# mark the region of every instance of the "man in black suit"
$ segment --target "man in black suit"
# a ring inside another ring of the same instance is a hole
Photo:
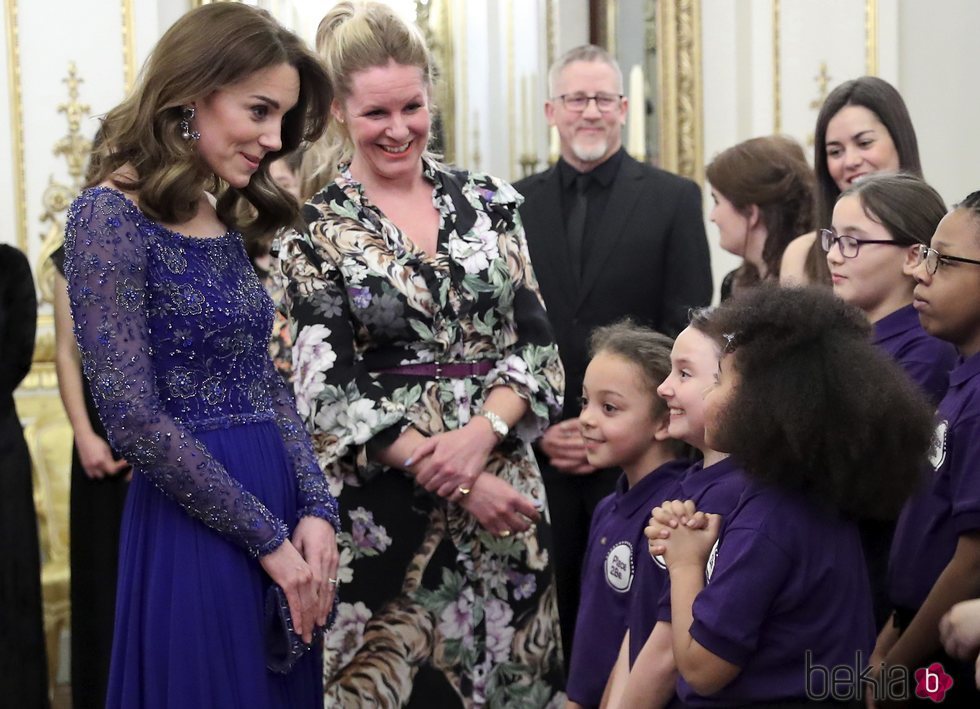
[[[588,339],[592,329],[630,316],[633,321],[673,336],[686,326],[689,308],[710,303],[712,286],[700,188],[693,182],[633,160],[621,146],[627,106],[620,69],[613,58],[602,48],[589,45],[570,50],[550,69],[546,116],[560,136],[561,158],[554,167],[524,179],[514,185],[527,199],[520,209],[532,262],[554,330],[567,377],[563,421],[549,428],[539,443],[539,454],[552,518],[558,602],[566,659],[569,660],[578,605],[581,568],[593,509],[600,499],[611,492],[619,471],[593,469],[588,465],[577,421],[583,379],[588,360]]]

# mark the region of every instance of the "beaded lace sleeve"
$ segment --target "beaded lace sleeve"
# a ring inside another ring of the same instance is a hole
[[[297,481],[299,506],[297,517],[315,516],[329,521],[336,531],[340,533],[340,525],[337,501],[329,491],[327,480],[317,461],[308,433],[297,411],[295,402],[283,378],[270,361],[265,369],[265,376],[274,400],[273,407],[276,414],[276,420],[285,445],[293,463]]]
[[[69,211],[65,239],[65,269],[74,324],[84,372],[91,385],[92,394],[113,447],[133,465],[136,474],[143,475],[190,514],[258,557],[273,551],[286,540],[289,529],[254,496],[248,492],[209,453],[201,442],[186,428],[164,410],[156,385],[152,358],[153,342],[147,319],[147,238],[132,207],[117,195],[87,192],[77,199]]]

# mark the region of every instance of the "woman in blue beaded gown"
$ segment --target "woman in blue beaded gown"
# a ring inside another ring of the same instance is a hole
[[[320,650],[306,653],[288,674],[266,670],[263,608],[266,592],[273,582],[284,588],[295,630],[308,641],[328,617],[335,591],[337,509],[291,399],[267,354],[273,307],[247,259],[241,233],[270,231],[294,221],[298,206],[269,178],[268,163],[320,134],[329,99],[324,71],[302,42],[263,12],[241,4],[205,4],[181,18],[164,35],[149,58],[135,92],[104,117],[104,141],[92,152],[91,184],[71,206],[66,229],[65,270],[82,365],[112,446],[133,466],[134,474],[122,526],[116,616],[107,707],[312,707],[322,702]]]

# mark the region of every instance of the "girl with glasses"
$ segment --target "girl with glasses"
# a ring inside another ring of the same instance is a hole
[[[825,254],[834,293],[863,311],[873,325],[875,343],[899,362],[912,379],[920,385],[931,400],[937,403],[945,393],[948,373],[954,363],[955,353],[952,346],[929,335],[921,326],[912,304],[915,282],[910,273],[919,256],[919,251],[945,214],[944,203],[936,191],[918,178],[905,174],[882,174],[866,178],[842,194],[834,208],[831,229],[820,230],[820,243]]]
[[[916,177],[904,174],[869,176],[842,194],[835,205],[831,229],[820,230],[820,243],[825,252],[835,294],[863,311],[873,326],[873,343],[898,362],[935,405],[945,395],[949,373],[955,362],[955,350],[951,345],[928,334],[922,327],[912,303],[914,282],[910,269],[925,241],[945,214],[944,204],[934,189]],[[876,627],[879,631],[887,622],[891,607],[888,601],[885,581],[888,557],[895,525],[895,518],[862,522],[861,531],[874,599]]]
[[[890,621],[879,636],[872,660],[872,669],[898,664],[913,669],[940,662],[945,672],[955,677],[952,693],[946,695],[946,703],[956,706],[977,706],[980,696],[975,689],[973,661],[977,652],[952,647],[972,662],[968,667],[942,653],[940,645],[940,619],[957,602],[980,596],[980,387],[980,192],[974,192],[942,219],[927,250],[919,249],[912,273],[916,282],[913,302],[925,331],[954,345],[962,359],[949,376],[949,388],[937,410],[935,431],[929,457],[931,469],[927,488],[907,503],[898,521],[889,565],[888,592],[895,609]]]

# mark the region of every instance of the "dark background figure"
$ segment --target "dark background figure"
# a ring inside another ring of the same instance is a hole
[[[629,316],[635,322],[673,336],[686,325],[689,307],[708,305],[712,295],[709,251],[704,226],[700,188],[693,182],[633,160],[621,146],[627,106],[619,66],[606,51],[592,45],[569,50],[549,71],[550,98],[545,108],[548,121],[559,130],[561,158],[555,166],[514,185],[527,199],[520,209],[530,251],[566,374],[563,420],[546,431],[539,452],[555,534],[555,562],[558,600],[566,659],[570,657],[582,563],[593,509],[600,499],[612,491],[617,471],[596,471],[587,464],[577,421],[582,382],[588,360],[587,343],[591,330]]]
[[[102,708],[105,704],[112,640],[121,523],[129,482],[129,465],[109,448],[107,433],[99,418],[88,383],[82,373],[80,357],[74,337],[64,270],[64,247],[52,253],[51,259],[56,268],[54,308],[55,316],[56,368],[62,401],[73,430],[70,494],[70,598],[72,611],[71,632],[71,689],[73,709]]]
[[[31,369],[35,338],[37,309],[35,288],[28,261],[20,251],[9,245],[0,245],[0,702],[7,706],[29,709],[48,706],[47,666],[44,642],[39,547],[36,513],[33,500],[31,459],[14,404],[13,392]]]

